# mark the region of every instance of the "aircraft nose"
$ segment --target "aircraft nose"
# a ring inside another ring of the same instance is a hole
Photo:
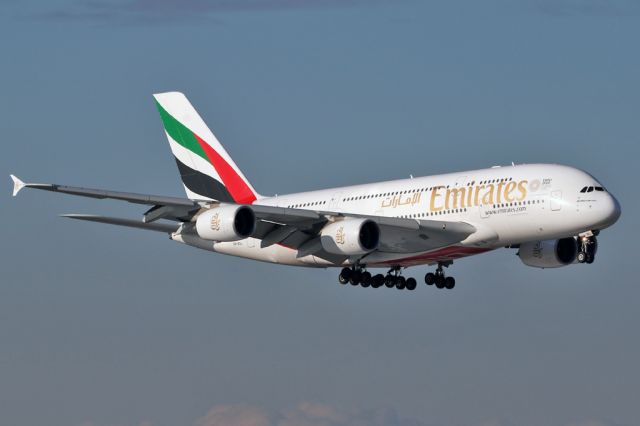
[[[616,198],[612,194],[607,193],[608,196],[604,206],[604,215],[603,224],[607,227],[613,225],[619,218],[621,214],[621,208],[620,204]]]

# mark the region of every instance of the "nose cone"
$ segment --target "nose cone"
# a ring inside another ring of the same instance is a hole
[[[621,214],[621,208],[620,204],[616,198],[612,194],[607,193],[607,199],[603,204],[603,208],[602,212],[603,216],[602,224],[602,228],[608,227],[614,224],[619,218]]]

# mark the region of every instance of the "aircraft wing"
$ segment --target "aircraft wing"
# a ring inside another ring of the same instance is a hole
[[[298,250],[298,257],[312,255],[334,262],[346,260],[347,256],[341,256],[328,253],[322,249],[319,232],[329,220],[342,220],[350,218],[367,218],[378,224],[381,234],[381,242],[377,251],[387,253],[413,253],[427,251],[456,244],[464,240],[477,231],[473,225],[463,222],[443,221],[385,217],[381,216],[296,209],[256,205],[251,206],[259,222],[254,237],[260,239],[262,247],[278,244]]]
[[[261,248],[276,244],[298,250],[298,257],[313,255],[336,262],[347,257],[329,254],[322,249],[319,233],[329,221],[342,220],[350,218],[366,218],[375,222],[381,230],[381,243],[377,251],[387,253],[410,253],[421,252],[448,246],[463,241],[476,231],[476,227],[464,222],[410,219],[351,213],[300,209],[252,204],[251,208],[255,214],[258,221],[253,237],[261,240]],[[171,233],[178,230],[180,224],[160,223],[151,223],[161,219],[165,219],[180,222],[189,222],[204,206],[197,202],[189,199],[68,186],[53,184],[25,183],[11,174],[14,184],[13,195],[15,196],[24,187],[100,199],[113,199],[152,206],[144,215],[142,221],[91,215],[63,215],[69,218]],[[211,200],[202,202],[212,204]]]
[[[189,221],[193,215],[199,210],[201,206],[192,200],[185,198],[172,197],[152,195],[106,190],[61,185],[55,184],[25,183],[15,176],[11,175],[14,184],[13,193],[15,197],[22,188],[31,188],[53,192],[58,192],[73,195],[99,199],[112,199],[130,202],[131,203],[153,206],[143,215],[143,222],[149,223],[159,219],[165,219],[179,221]]]

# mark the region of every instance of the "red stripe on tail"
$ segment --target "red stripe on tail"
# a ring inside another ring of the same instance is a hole
[[[210,162],[214,167],[222,180],[225,187],[226,187],[236,203],[243,204],[251,204],[256,200],[256,196],[246,183],[230,165],[207,143],[197,135],[193,133],[195,137],[207,156]]]

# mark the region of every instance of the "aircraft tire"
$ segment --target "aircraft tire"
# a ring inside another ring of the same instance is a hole
[[[356,286],[360,284],[362,279],[362,274],[360,271],[357,271],[353,272],[350,278],[350,281],[351,285]]]
[[[384,283],[387,288],[391,288],[394,287],[395,283],[394,281],[394,277],[390,275],[388,275],[385,277],[385,281]]]
[[[361,283],[362,287],[367,287],[371,286],[372,282],[372,276],[370,272],[363,272],[362,274]]]
[[[384,275],[380,274],[376,274],[372,279],[372,287],[374,288],[378,288],[384,285],[385,280]]]
[[[406,288],[411,291],[416,289],[417,285],[417,282],[414,277],[413,279],[412,277],[406,279]]]
[[[436,281],[436,275],[432,273],[427,273],[425,276],[425,283],[428,285],[433,285]]]
[[[444,284],[445,288],[449,289],[453,289],[455,286],[455,279],[452,277],[446,277],[444,280]]]

